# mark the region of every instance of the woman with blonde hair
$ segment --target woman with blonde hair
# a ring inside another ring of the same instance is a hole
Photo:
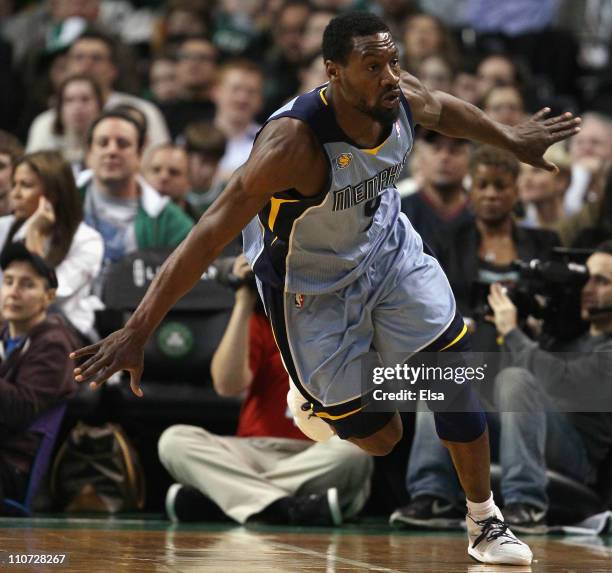
[[[25,155],[16,161],[11,192],[11,200],[14,210],[12,215],[0,217],[0,250],[15,241],[23,241],[28,249],[42,257],[55,268],[58,279],[57,302],[59,309],[75,328],[87,338],[95,337],[94,324],[94,311],[102,307],[101,302],[92,295],[92,285],[101,268],[104,249],[103,239],[98,232],[84,223],[81,202],[70,165],[56,151],[42,151]]]

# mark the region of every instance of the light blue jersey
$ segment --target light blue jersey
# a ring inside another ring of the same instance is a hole
[[[414,142],[408,106],[404,106],[385,141],[375,149],[361,149],[342,132],[326,99],[324,86],[293,100],[270,117],[269,121],[284,117],[298,118],[306,122],[316,135],[329,162],[329,187],[316,196],[305,198],[295,190],[287,190],[274,196],[266,207],[249,225],[244,233],[246,255],[261,280],[292,292],[308,294],[331,292],[343,288],[361,274],[379,254],[400,214],[400,199],[394,186]]]
[[[292,188],[276,194],[243,231],[245,254],[267,294],[264,299],[279,295],[278,305],[266,304],[285,363],[296,385],[323,405],[335,405],[356,399],[360,391],[359,357],[373,350],[378,351],[383,363],[387,354],[405,353],[406,357],[428,346],[449,327],[455,315],[455,302],[448,282],[436,259],[424,248],[420,237],[400,210],[400,199],[395,185],[413,145],[414,133],[409,105],[403,95],[399,115],[383,142],[374,149],[361,149],[342,131],[326,98],[326,85],[296,98],[272,115],[267,122],[284,117],[297,118],[307,123],[319,142],[329,164],[329,182],[327,188],[314,197],[305,197]]]

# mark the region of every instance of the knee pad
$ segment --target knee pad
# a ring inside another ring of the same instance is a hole
[[[443,440],[455,442],[470,442],[475,440],[482,435],[486,428],[486,415],[482,412],[435,412],[434,415],[437,434]]]

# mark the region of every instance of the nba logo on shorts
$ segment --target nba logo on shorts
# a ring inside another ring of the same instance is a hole
[[[296,308],[302,308],[304,303],[304,295],[302,294],[296,294],[295,297],[295,304]]]

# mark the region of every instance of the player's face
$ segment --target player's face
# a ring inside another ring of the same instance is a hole
[[[354,38],[354,48],[350,55],[346,66],[339,66],[339,85],[345,99],[363,113],[367,114],[374,120],[383,124],[391,124],[398,118],[400,106],[400,93],[399,82],[400,74],[399,53],[389,33],[385,32],[367,36]]]

